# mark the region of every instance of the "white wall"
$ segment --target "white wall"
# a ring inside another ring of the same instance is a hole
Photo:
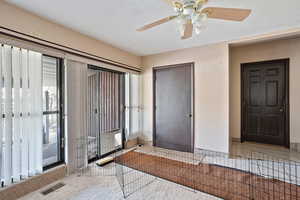
[[[52,22],[43,18],[26,11],[15,6],[0,0],[0,25],[6,28],[33,36],[78,50],[86,52],[98,56],[135,67],[140,67],[141,61],[141,57],[132,54],[122,50],[114,47],[106,43],[84,35],[63,26]]]
[[[152,136],[153,114],[152,109],[153,105],[152,88],[152,67],[159,66],[191,62],[195,63],[195,119],[195,147],[200,148],[224,152],[229,152],[229,51],[227,43],[219,43],[219,44],[200,47],[181,50],[143,57],[142,60],[142,65],[144,68],[142,76],[143,80],[143,136],[145,140],[152,140]]]
[[[230,129],[231,137],[240,138],[241,134],[240,135],[241,129],[240,122],[241,118],[240,114],[241,110],[240,89],[241,82],[240,81],[240,64],[242,63],[262,61],[277,59],[290,58],[290,143],[300,143],[300,82],[300,38],[296,39],[287,39],[277,40],[249,45],[237,47],[231,47],[230,50]]]

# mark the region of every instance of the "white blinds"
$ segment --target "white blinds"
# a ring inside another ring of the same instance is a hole
[[[42,172],[42,54],[31,51],[5,45],[0,45],[0,75],[1,79],[0,88],[0,111],[1,115],[0,126],[0,177],[3,184],[8,185],[14,182],[18,182],[21,178],[25,178]]]
[[[129,138],[136,137],[139,133],[140,135],[140,128],[141,128],[140,124],[141,120],[140,119],[141,115],[140,96],[140,76],[136,74],[131,74],[127,73],[125,77],[125,108],[126,106],[125,117],[126,121],[125,122],[126,134],[127,138]]]

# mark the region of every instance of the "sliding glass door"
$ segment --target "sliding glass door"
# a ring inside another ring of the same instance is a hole
[[[122,108],[124,100],[124,73],[104,70],[90,66],[88,77],[88,156],[89,160],[95,159],[106,155],[114,151],[123,147],[123,112]]]
[[[64,145],[63,138],[64,140],[62,117],[62,109],[63,111],[62,102],[62,70],[61,59],[53,57],[47,56],[43,56],[42,62],[43,82],[42,88],[43,104],[43,133],[43,164],[44,168],[48,168],[59,163],[63,162],[64,158]]]
[[[98,72],[95,70],[89,70],[88,73],[88,125],[88,159],[91,160],[91,159],[99,157],[100,153],[100,139],[99,134],[100,136],[99,121],[99,106],[98,102],[99,92],[98,94],[99,86]]]

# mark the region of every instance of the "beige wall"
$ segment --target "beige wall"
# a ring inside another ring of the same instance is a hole
[[[143,106],[144,110],[143,121],[143,137],[147,140],[152,140],[152,134],[153,114],[152,110],[153,106],[152,97],[152,67],[159,66],[182,63],[193,62],[195,63],[195,118],[195,147],[224,152],[229,152],[229,64],[228,45],[224,43],[220,44],[181,50],[160,54],[148,56],[142,58],[142,64],[144,68],[143,73]]]
[[[276,59],[286,58],[290,58],[290,139],[292,143],[300,143],[300,78],[300,38],[298,39],[293,39],[279,40],[261,43],[238,47],[234,47],[230,48],[230,129],[231,137],[240,138],[240,117],[240,108],[241,104],[240,97],[240,64],[243,63],[261,61]]]
[[[51,22],[7,3],[0,1],[0,26],[31,35],[46,40],[76,49],[108,59],[125,64],[136,67],[140,67],[141,61],[141,57],[132,54],[114,47],[110,45],[95,39],[86,36],[57,24]]]

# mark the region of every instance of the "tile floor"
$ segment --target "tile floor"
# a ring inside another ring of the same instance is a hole
[[[124,199],[122,191],[117,180],[114,176],[99,176],[93,177],[72,175],[63,179],[58,182],[62,182],[66,184],[65,186],[45,196],[43,196],[40,192],[44,190],[54,184],[54,183],[40,190],[27,195],[19,200],[103,200],[120,200]],[[220,199],[204,193],[192,191],[189,189],[181,186],[174,183],[159,179],[155,179],[152,183],[138,191],[132,194],[125,199],[130,200],[181,200],[185,199],[194,200],[215,200]]]
[[[238,155],[245,156],[249,154],[249,152],[254,152],[266,154],[270,156],[273,156],[279,159],[282,159],[295,161],[300,162],[300,153],[292,151],[287,148],[280,146],[267,144],[263,144],[251,142],[246,142],[242,143],[236,142],[232,142],[231,147],[231,153],[234,155]]]
[[[104,173],[94,174],[88,176],[80,174],[75,174],[67,177],[57,182],[63,182],[67,185],[45,196],[44,197],[40,192],[46,189],[57,183],[54,183],[35,192],[29,194],[21,198],[20,200],[90,200],[120,200],[124,198],[120,185],[116,177],[111,174],[115,174],[109,170]],[[156,178],[153,182],[127,197],[126,200],[141,200],[145,199],[158,200],[162,199],[165,200],[181,200],[185,199],[194,200],[209,200],[220,199],[210,195],[196,191],[190,190],[190,189],[168,181]],[[241,155],[245,155],[252,151],[259,152],[289,160],[300,161],[300,153],[292,152],[285,148],[273,145],[269,145],[245,142],[244,144],[233,142],[232,144],[231,153]],[[107,170],[110,166],[109,164]]]

